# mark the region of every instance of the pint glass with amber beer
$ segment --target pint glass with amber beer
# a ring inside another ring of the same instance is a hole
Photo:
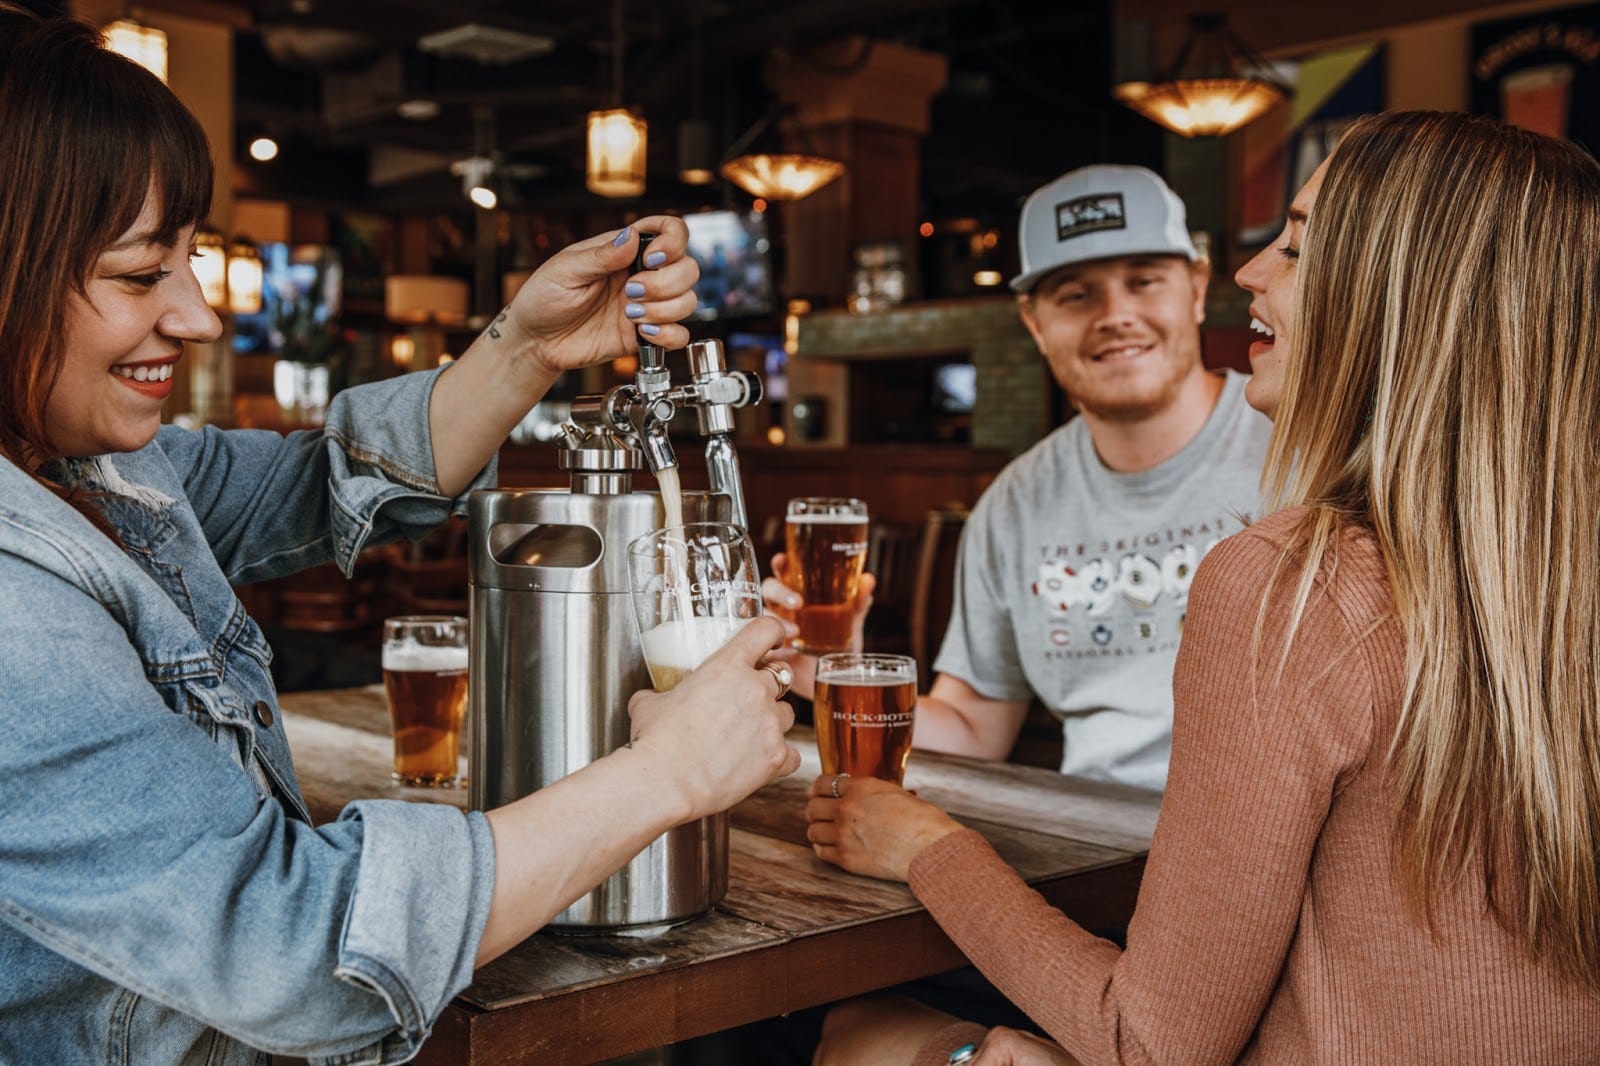
[[[819,660],[815,681],[814,720],[817,744],[823,773],[878,777],[898,784],[902,783],[911,747],[916,699],[917,672],[915,660],[909,656],[849,653],[824,655]]]
[[[800,632],[794,643],[798,649],[813,654],[849,651],[852,646],[852,607],[864,567],[868,538],[868,508],[863,500],[845,498],[809,497],[791,499],[787,506],[786,547],[788,558],[786,581],[805,599],[796,619]]]
[[[633,540],[626,548],[630,587],[644,658],[656,692],[670,690],[763,610],[754,548],[743,528],[723,523],[695,523],[652,531]]]
[[[448,788],[457,785],[460,734],[468,697],[468,619],[458,616],[405,616],[386,619],[383,628],[382,672],[394,739],[393,779],[405,784]]]

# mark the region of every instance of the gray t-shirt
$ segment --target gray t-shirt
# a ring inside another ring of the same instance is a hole
[[[1272,423],[1244,402],[1245,376],[1228,371],[1220,400],[1202,429],[1180,453],[1146,472],[1116,473],[1102,465],[1083,420],[1068,422],[1008,465],[978,502],[962,536],[950,626],[933,668],[967,682],[984,697],[1005,700],[1037,698],[1063,722],[1063,773],[1159,789],[1165,784],[1171,737],[1172,675],[1194,569],[1213,543],[1239,530],[1259,512],[1259,480]]]

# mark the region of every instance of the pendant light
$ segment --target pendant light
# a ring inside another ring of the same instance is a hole
[[[207,303],[216,312],[228,310],[227,267],[226,245],[222,234],[213,229],[203,228],[195,232],[195,254],[192,260],[192,268]]]
[[[1189,34],[1171,66],[1153,82],[1123,82],[1112,89],[1114,98],[1171,131],[1187,137],[1226,135],[1259,117],[1288,94],[1284,86],[1270,75],[1270,66],[1226,28],[1226,16],[1213,13],[1192,14]]]
[[[607,197],[630,197],[642,195],[645,189],[646,159],[648,127],[644,120],[622,106],[622,74],[624,53],[623,0],[613,0],[613,108],[589,112],[587,119],[586,187],[592,192]]]
[[[804,133],[793,120],[793,107],[779,102],[729,149],[730,159],[720,168],[723,177],[752,196],[770,201],[791,202],[805,198],[844,174],[845,166],[842,162],[804,150],[798,152],[778,151],[751,152],[747,150],[768,127],[775,125],[793,131],[794,138],[806,150]]]

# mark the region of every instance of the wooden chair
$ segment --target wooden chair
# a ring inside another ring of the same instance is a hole
[[[901,523],[874,522],[870,530],[864,569],[876,579],[873,603],[865,622],[865,651],[905,654],[910,646],[910,621],[912,597],[917,573],[917,555],[924,537],[921,526]]]
[[[417,542],[401,542],[387,546],[388,575],[386,582],[391,614],[433,614],[466,615],[468,611],[467,523],[465,519],[452,518],[437,530]]]
[[[953,589],[959,540],[969,512],[960,506],[930,509],[924,522],[910,607],[910,649],[918,664],[919,691],[926,691],[933,679],[932,663],[947,628],[953,604]]]
[[[353,575],[348,580],[334,564],[323,564],[279,580],[276,590],[276,624],[283,629],[320,633],[346,633],[374,627],[382,620],[384,608],[383,585],[387,563],[382,549],[370,549],[358,557]]]

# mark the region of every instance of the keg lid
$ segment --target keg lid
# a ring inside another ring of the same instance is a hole
[[[564,470],[603,473],[642,469],[643,457],[641,450],[629,440],[607,427],[596,427],[586,433],[570,423],[562,428],[561,441],[563,448],[558,458],[558,466]]]

